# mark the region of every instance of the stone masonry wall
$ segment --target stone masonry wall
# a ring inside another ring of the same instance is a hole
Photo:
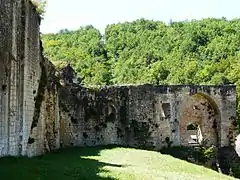
[[[155,149],[160,149],[166,146],[172,146],[187,145],[191,134],[187,129],[188,123],[199,123],[204,138],[208,139],[209,143],[221,147],[230,145],[235,138],[231,139],[231,134],[236,131],[236,126],[232,127],[236,122],[235,114],[236,98],[235,86],[192,86],[176,85],[164,86],[143,85],[139,86],[115,86],[105,87],[101,89],[89,89],[81,87],[62,88],[59,95],[61,104],[60,119],[60,142],[62,146],[91,146],[112,144],[135,147]],[[64,93],[73,95],[63,100],[62,97],[67,97]]]
[[[51,147],[51,142],[48,142],[46,137],[48,129],[46,127],[49,123],[49,116],[51,116],[51,123],[58,119],[58,116],[53,113],[58,112],[56,84],[53,86],[51,91],[46,90],[48,84],[51,79],[47,77],[51,72],[55,70],[49,62],[42,57],[42,49],[40,43],[40,35],[39,31],[40,19],[34,6],[27,0],[0,0],[0,37],[1,41],[0,48],[0,129],[0,156],[11,155],[26,155],[31,156],[41,154]],[[54,140],[52,149],[59,146]],[[51,103],[51,113],[47,113],[49,109],[49,103]],[[52,71],[47,71],[49,69]],[[51,115],[52,112],[54,116]]]
[[[196,135],[196,130],[187,127],[196,125],[200,128],[203,139],[218,147],[233,146],[236,135],[236,86],[189,86],[181,85],[159,86],[151,85],[129,86],[112,86],[100,88],[86,88],[76,84],[76,77],[73,83],[73,74],[71,66],[66,68],[70,77],[67,81],[60,76],[53,65],[43,56],[39,30],[40,20],[35,8],[28,0],[0,0],[0,122],[0,156],[10,155],[14,156],[25,155],[30,156],[39,155],[62,147],[73,146],[92,146],[113,144],[117,145],[153,149],[160,149],[167,146],[189,145],[192,135]]]

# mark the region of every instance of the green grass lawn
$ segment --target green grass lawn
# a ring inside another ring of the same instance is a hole
[[[90,179],[92,180],[97,179],[124,179],[129,180],[133,179],[140,180],[167,179],[171,180],[176,179],[189,180],[187,179],[195,180],[214,179],[218,180],[229,179],[234,179],[206,168],[192,164],[186,162],[172,157],[168,155],[163,155],[157,152],[148,151],[125,148],[102,148],[98,147],[96,148],[76,148],[60,150],[59,152],[53,152],[43,156],[31,158],[20,157],[18,158],[9,157],[5,158],[0,158],[0,180],[67,180]]]

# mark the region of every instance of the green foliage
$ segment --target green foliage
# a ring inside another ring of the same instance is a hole
[[[31,0],[34,5],[36,6],[37,10],[37,11],[41,17],[43,17],[45,13],[45,10],[47,2],[46,0]]]
[[[135,21],[108,25],[105,30],[103,37],[100,32],[92,26],[82,27],[76,31],[62,30],[56,34],[47,34],[42,36],[44,44],[45,54],[56,64],[60,66],[69,61],[72,63],[79,76],[83,76],[85,84],[109,85],[110,84],[141,84],[145,83],[162,84],[213,84],[217,85],[230,84],[236,84],[240,95],[240,72],[240,60],[240,19],[231,20],[207,18],[209,19],[180,22],[172,22],[169,26],[159,21],[153,21],[141,19]],[[238,112],[240,112],[240,105],[238,105]],[[240,100],[238,95],[238,101]]]
[[[45,49],[45,53],[53,62],[57,67],[61,67],[68,62],[72,64],[79,76],[84,77],[84,83],[92,85],[96,84],[99,85],[106,84],[110,84],[111,74],[109,70],[109,65],[106,57],[105,50],[105,46],[102,41],[102,35],[98,30],[91,26],[83,27],[76,31],[62,30],[56,34],[51,34],[43,35],[43,44]]]
[[[206,163],[211,160],[214,159],[215,155],[216,157],[215,147],[213,146],[208,147],[206,146],[201,146],[199,152],[200,152],[200,156],[198,157],[200,157],[200,161],[204,163]]]
[[[198,152],[199,150],[199,161],[204,164],[209,163],[207,162],[214,160],[212,159],[216,159],[216,147],[213,145],[209,146],[207,145],[209,140],[207,139],[203,139],[201,143]]]
[[[237,162],[238,161],[233,161],[231,165],[231,168],[232,174],[234,177],[238,177],[239,179],[240,175],[240,165],[239,161]]]
[[[169,154],[174,157],[191,162],[198,164],[205,165],[210,161],[214,159],[216,155],[215,147],[213,146],[208,147],[206,146],[200,146],[199,148],[189,147],[185,147],[181,146],[179,147],[170,147],[161,149],[161,153],[165,154]]]

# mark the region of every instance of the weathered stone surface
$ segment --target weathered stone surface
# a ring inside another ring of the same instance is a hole
[[[71,146],[91,146],[112,144],[142,148],[157,149],[168,146],[189,145],[192,135],[201,132],[203,139],[207,139],[209,144],[221,147],[234,145],[236,134],[236,86],[192,86],[180,85],[158,86],[153,85],[127,86],[112,86],[95,89],[79,86],[80,81],[76,78],[72,68],[68,65],[58,77],[54,66],[42,56],[42,49],[39,34],[40,19],[33,5],[27,0],[0,0],[0,122],[0,156],[13,155],[24,155],[33,156],[62,147]],[[195,126],[199,127],[197,132]]]
[[[195,132],[187,129],[188,125],[194,123],[199,125],[204,140],[207,140],[208,144],[220,147],[232,145],[231,133],[236,132],[236,126],[232,127],[235,120],[235,107],[236,103],[235,90],[235,86],[176,86],[178,85],[166,86],[142,85],[140,86],[116,86],[104,87],[100,89],[89,89],[81,87],[66,87],[65,91],[60,91],[59,95],[61,104],[63,105],[60,114],[65,114],[66,110],[69,113],[67,118],[60,118],[60,124],[64,124],[64,134],[71,134],[71,138],[67,141],[64,135],[60,133],[62,146],[70,144],[80,146],[91,146],[107,144],[114,144],[135,147],[158,149],[167,146],[189,145],[190,136]],[[66,100],[61,97],[66,97],[66,93],[70,95]]]
[[[57,100],[57,94],[54,92],[47,91],[47,86],[50,79],[48,77],[50,65],[43,57],[41,52],[39,28],[40,22],[40,18],[31,2],[27,0],[0,0],[0,41],[0,87],[1,85],[0,95],[0,156],[9,155],[26,155],[31,156],[44,153],[46,146],[46,140],[53,139],[53,137],[49,137],[49,132],[52,133],[54,127],[49,121],[54,122],[59,117],[53,113],[58,111]],[[58,138],[54,138],[54,142],[47,142],[54,145],[54,147],[59,147],[56,144]],[[55,136],[59,135],[55,132]],[[55,90],[56,82],[54,85]]]

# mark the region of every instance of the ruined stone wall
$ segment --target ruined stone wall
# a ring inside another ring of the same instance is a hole
[[[175,85],[165,86],[144,85],[140,86],[113,86],[100,89],[89,89],[78,87],[67,88],[60,91],[60,101],[64,107],[60,106],[61,110],[60,116],[60,133],[62,146],[91,146],[109,144],[114,144],[135,147],[158,149],[167,146],[171,146],[188,145],[189,138],[192,132],[187,130],[188,124],[194,123],[198,123],[202,130],[203,137],[207,139],[209,143],[218,146],[230,146],[232,141],[231,136],[236,130],[236,126],[233,126],[236,122],[235,116],[236,98],[235,86],[181,86]],[[64,93],[73,95],[63,100],[61,97],[66,97]]]
[[[93,146],[100,145],[117,144],[121,145],[125,143],[124,136],[125,121],[127,121],[127,117],[124,115],[120,116],[120,109],[122,106],[126,107],[126,105],[122,104],[124,101],[121,93],[123,93],[124,89],[112,87],[100,90],[93,90],[81,87],[72,87],[71,89],[62,87],[59,92],[60,102],[60,133],[61,137],[60,139],[62,146],[73,146],[77,145],[84,146]],[[119,118],[122,117],[123,119]]]
[[[73,83],[71,79],[66,83],[61,85],[54,66],[48,60],[42,56],[42,49],[39,34],[40,19],[33,5],[27,0],[0,0],[0,122],[0,156],[13,155],[22,155],[33,156],[62,147],[73,146],[88,146],[107,145],[111,144],[143,148],[158,149],[167,146],[189,145],[191,135],[195,134],[197,130],[188,129],[189,125],[199,125],[203,138],[208,140],[208,143],[218,146],[226,146],[233,145],[236,134],[236,91],[235,86],[180,86],[176,85],[166,86],[143,85],[139,86],[111,86],[98,89],[86,88]],[[73,70],[69,66],[66,70]],[[75,73],[70,73],[70,78]]]
[[[57,105],[57,92],[54,91],[56,84],[52,87],[53,92],[47,91],[47,85],[49,82],[48,75],[52,72],[47,70],[52,66],[43,58],[41,50],[39,29],[40,19],[35,8],[29,0],[0,0],[0,37],[1,41],[0,50],[0,131],[0,156],[11,155],[26,155],[31,156],[43,153],[49,145],[46,139],[47,130],[46,126],[48,123],[48,117],[53,115],[47,114],[46,113],[50,108],[46,106],[51,102],[51,113],[58,112]],[[55,121],[58,116],[54,114],[51,121]],[[57,143],[55,146],[58,147]]]
[[[0,39],[3,40],[0,47],[1,59],[0,61],[1,65],[1,69],[0,73],[1,81],[0,83],[1,87],[0,95],[1,99],[1,132],[0,155],[15,155],[19,153],[19,149],[21,145],[19,140],[21,131],[20,127],[20,123],[19,119],[21,118],[20,114],[23,109],[20,94],[22,90],[21,82],[22,78],[21,70],[23,62],[23,54],[20,48],[16,44],[22,40],[22,36],[17,36],[17,32],[18,32],[22,25],[21,17],[22,15],[21,8],[22,4],[17,2],[13,3],[14,2],[10,1],[1,1],[1,19],[0,23],[1,27]]]

